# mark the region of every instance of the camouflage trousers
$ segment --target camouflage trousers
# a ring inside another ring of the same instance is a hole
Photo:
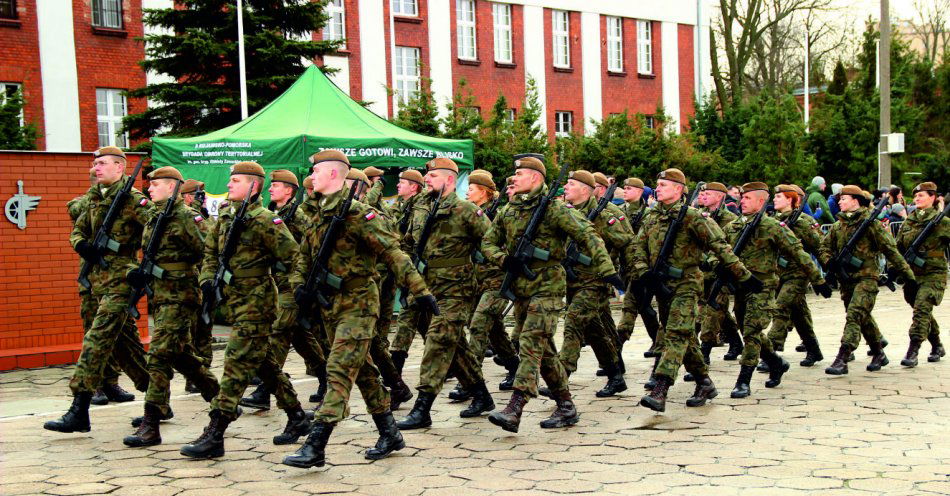
[[[520,338],[526,319],[528,307],[528,300],[518,299],[513,304],[512,312],[514,315],[515,325],[511,334],[511,340],[517,350],[520,349]]]
[[[904,285],[903,289],[905,301],[913,307],[913,316],[909,334],[911,341],[921,342],[928,338],[939,341],[939,326],[933,315],[933,308],[941,304],[946,287],[947,281],[945,274],[939,274],[939,278],[922,276],[918,278],[916,285]]]
[[[394,387],[396,380],[400,375],[393,362],[390,352],[389,331],[393,321],[396,292],[395,281],[393,274],[388,274],[383,278],[380,288],[380,315],[375,324],[375,332],[370,343],[370,355],[374,364],[378,369],[385,385],[389,387]]]
[[[297,323],[298,307],[291,293],[279,293],[277,315],[273,328],[274,334],[270,342],[276,363],[280,368],[284,367],[291,346],[303,358],[308,370],[314,368],[323,368],[326,364],[326,357],[323,349],[319,346],[313,331],[319,327],[315,325],[313,330],[306,330]]]
[[[513,387],[531,398],[537,397],[539,377],[543,378],[549,389],[553,392],[568,390],[568,381],[567,374],[559,358],[553,339],[559,317],[564,305],[561,297],[551,296],[537,296],[516,301],[516,307],[520,303],[525,310],[522,328],[519,339],[519,352],[520,360]]]
[[[635,296],[628,286],[628,290],[624,293],[622,307],[622,313],[620,322],[616,329],[619,341],[623,343],[629,340],[633,333],[638,315],[642,318],[643,324],[646,328],[649,336],[654,340],[660,327],[657,319],[646,316],[640,316],[638,303]]]
[[[699,313],[700,317],[700,341],[704,343],[718,343],[721,335],[725,336],[738,334],[738,326],[733,315],[729,312],[730,296],[722,291],[718,296],[716,302],[720,305],[720,309],[716,309],[704,302],[700,307]]]
[[[349,415],[349,399],[354,383],[358,388],[370,414],[379,414],[388,411],[390,407],[390,395],[380,382],[379,373],[372,361],[369,351],[377,320],[376,315],[369,315],[352,299],[345,302],[338,302],[333,310],[323,314],[328,339],[332,342],[327,360],[327,391],[323,402],[313,417],[316,422],[337,423]],[[372,285],[372,294],[376,292],[376,288]],[[368,297],[377,297],[376,293]]]
[[[687,371],[695,376],[708,376],[708,367],[705,362],[699,347],[695,330],[695,325],[698,308],[699,292],[692,290],[677,290],[670,299],[657,298],[659,319],[661,324],[661,330],[658,334],[657,341],[660,351],[655,371],[655,375],[667,377],[672,383],[677,378],[680,365],[684,366]]]
[[[849,347],[852,351],[858,347],[862,334],[869,344],[879,342],[882,338],[879,328],[871,314],[879,291],[876,278],[861,278],[854,282],[840,283],[840,295],[846,309],[846,319],[841,344]]]
[[[739,361],[740,365],[757,366],[761,355],[774,353],[774,349],[771,343],[767,338],[764,331],[769,327],[774,311],[774,288],[766,287],[759,293],[741,293],[736,296],[734,310],[739,328],[742,332],[743,342],[743,349]]]
[[[83,329],[84,335],[91,328],[97,312],[98,305],[96,297],[89,290],[80,290],[80,310],[83,322]],[[109,358],[103,372],[103,385],[108,384],[117,384],[120,372],[120,368],[114,356]]]
[[[109,360],[114,357],[123,371],[131,378],[137,390],[144,392],[148,389],[149,377],[146,367],[145,352],[139,338],[135,324],[126,311],[128,300],[128,294],[106,294],[99,296],[97,311],[91,327],[84,336],[80,356],[70,382],[70,388],[74,394],[81,392],[93,392],[103,384],[104,372]]]
[[[510,302],[501,296],[497,290],[490,290],[482,293],[470,322],[469,327],[469,345],[480,369],[485,356],[486,349],[489,343],[496,354],[502,362],[516,358],[517,354],[506,331],[504,323],[504,312]]]
[[[185,305],[167,303],[158,305],[153,316],[154,325],[147,360],[150,381],[144,400],[166,411],[170,392],[170,383],[173,376],[173,370],[177,370],[198,387],[204,397],[209,400],[218,392],[218,382],[215,377],[196,355],[189,340],[191,330],[197,317],[198,308]]]
[[[402,308],[397,318],[397,329],[391,345],[391,351],[397,351],[408,352],[416,334],[420,333],[425,340],[425,334],[429,326],[431,315],[427,312],[421,311],[414,305]]]
[[[288,378],[281,370],[274,352],[281,338],[272,332],[272,322],[253,322],[237,320],[233,325],[225,352],[224,366],[219,393],[211,403],[211,408],[216,409],[233,420],[237,418],[237,405],[253,375],[258,373],[264,385],[274,393],[278,407],[284,410],[300,406],[295,391]]]
[[[466,338],[464,327],[470,320],[472,313],[471,301],[463,298],[439,298],[440,315],[434,315],[425,336],[425,345],[421,363],[419,384],[417,390],[438,395],[451,368],[462,387],[469,388],[483,382],[481,368],[474,356]]]
[[[768,338],[775,349],[784,347],[787,336],[793,325],[803,341],[818,339],[815,334],[811,313],[806,300],[806,295],[809,289],[809,282],[803,278],[795,278],[781,281],[775,302],[775,310]]]
[[[211,367],[213,357],[212,342],[212,330],[214,323],[212,322],[205,324],[202,319],[196,318],[192,327],[190,341],[195,353],[201,361],[204,366]]]
[[[617,362],[616,337],[609,335],[609,327],[605,325],[603,313],[605,309],[609,312],[610,291],[606,286],[595,287],[569,288],[567,296],[568,305],[565,316],[563,341],[559,354],[559,358],[568,376],[576,371],[581,349],[585,342],[591,346],[601,366],[605,368],[613,368]]]

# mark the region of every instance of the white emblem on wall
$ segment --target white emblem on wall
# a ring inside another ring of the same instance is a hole
[[[37,207],[41,197],[37,196],[32,196],[24,194],[23,185],[23,180],[17,180],[18,192],[6,201],[4,212],[6,217],[11,223],[16,224],[19,229],[24,230],[26,227],[26,218],[28,210],[33,210]]]

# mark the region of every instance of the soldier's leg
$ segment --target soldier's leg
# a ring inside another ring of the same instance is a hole
[[[775,310],[771,326],[768,333],[768,339],[774,348],[783,348],[789,331],[793,325],[792,322],[793,317],[792,312],[798,296],[796,292],[797,287],[794,280],[787,280],[780,284],[775,301]]]
[[[739,365],[756,366],[761,355],[768,355],[774,353],[771,342],[765,336],[764,331],[771,321],[773,310],[772,289],[767,288],[760,292],[744,295],[745,307],[742,322],[742,327],[744,342],[743,350]]]
[[[937,325],[933,315],[933,308],[941,304],[946,286],[946,279],[919,278],[917,285],[917,290],[911,303],[913,307],[913,315],[909,333],[911,341],[920,343],[929,337],[932,333],[939,335],[939,326],[935,332],[930,328]]]
[[[497,340],[497,326],[506,307],[507,301],[499,296],[497,291],[486,291],[480,297],[474,313],[469,324],[469,346],[476,360],[480,365],[485,356],[485,352],[490,340],[493,348]],[[496,351],[496,353],[504,353],[506,350]],[[493,339],[489,338],[492,334],[496,335]],[[512,348],[509,341],[508,348]],[[507,339],[507,333],[504,338]]]
[[[528,301],[520,299],[515,301],[512,311],[515,317],[515,325],[511,335],[511,339],[516,348],[520,349],[520,336],[522,332],[527,314]]]
[[[594,320],[599,318],[599,307],[592,305],[589,298],[578,297],[579,290],[569,290],[567,296],[567,307],[565,311],[564,327],[562,343],[559,349],[558,357],[565,371],[569,377],[576,370],[581,350],[584,345],[583,337],[585,327],[592,325]]]
[[[617,327],[618,338],[622,342],[628,341],[632,335],[638,314],[637,303],[633,294],[628,287],[624,294],[623,299],[621,318],[620,322]]]
[[[546,297],[533,297],[524,302],[525,317],[520,338],[520,362],[513,388],[531,398],[536,397],[539,376],[543,377],[552,393],[568,389],[567,374],[557,354],[553,339],[560,313],[563,308],[563,304],[560,298]]]
[[[145,401],[160,408],[163,413],[168,413],[168,398],[173,369],[182,373],[186,379],[195,382],[206,401],[210,401],[218,392],[219,386],[216,378],[194,353],[188,342],[193,323],[197,315],[197,309],[187,306],[167,303],[157,306],[157,311],[153,317],[154,325],[148,356],[148,368],[150,379]]]
[[[707,375],[707,368],[700,352],[695,332],[695,320],[698,309],[698,293],[690,291],[677,291],[668,303],[662,302],[661,308],[666,320],[664,336],[661,344],[662,352],[656,367],[655,375],[666,379],[669,384],[673,384],[678,373],[680,366],[685,363],[689,364],[688,372],[695,374]]]
[[[470,382],[474,367],[474,358],[465,342],[464,326],[470,316],[471,303],[461,298],[446,298],[440,300],[440,315],[432,317],[426,336],[418,390],[425,393],[436,394],[441,390],[450,367],[455,363],[457,372],[461,374],[459,379]],[[457,358],[457,354],[463,355]]]
[[[212,343],[212,334],[213,322],[205,323],[201,318],[196,318],[192,328],[191,343],[195,353],[201,360],[205,366],[211,368],[213,356]]]
[[[601,318],[595,318],[586,326],[581,328],[586,343],[591,346],[600,365],[607,370],[609,376],[611,367],[619,367],[619,359],[617,346],[619,339],[616,334],[611,334],[609,325],[605,325],[605,321],[603,317],[605,311],[609,312],[609,301],[607,292],[598,290],[584,290],[582,298],[586,299],[595,315],[599,313]],[[576,360],[574,366],[576,370]]]
[[[225,352],[224,365],[220,386],[219,394],[212,400],[211,409],[220,411],[227,419],[236,420],[238,403],[251,378],[259,369],[266,357],[268,345],[268,338],[271,332],[271,323],[236,321],[233,326]]]

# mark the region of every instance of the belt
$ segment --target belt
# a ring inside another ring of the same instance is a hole
[[[457,257],[455,258],[445,258],[430,260],[426,263],[428,268],[445,268],[454,267],[471,264],[471,257]]]
[[[541,261],[533,260],[528,264],[530,268],[534,270],[547,268],[556,266],[561,264],[561,261],[553,258],[545,261]]]
[[[262,277],[270,275],[270,267],[265,267],[260,266],[258,267],[254,267],[243,269],[236,269],[232,271],[232,278],[241,278]]]
[[[193,269],[195,264],[187,262],[172,262],[168,263],[160,264],[161,268],[168,271],[189,271]]]
[[[365,276],[361,276],[359,277],[355,277],[345,280],[341,286],[340,291],[342,293],[347,293],[351,292],[356,289],[366,286],[369,281],[369,278]]]

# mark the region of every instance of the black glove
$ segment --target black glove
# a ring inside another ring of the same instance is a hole
[[[127,282],[133,289],[138,290],[143,290],[147,285],[149,278],[147,274],[143,272],[139,267],[130,271],[127,275]]]
[[[826,299],[832,297],[832,289],[830,285],[826,282],[814,285],[813,288],[816,294],[821,296]]]
[[[603,281],[610,284],[619,291],[625,291],[624,283],[617,273],[612,274],[602,278],[602,282]]]
[[[83,240],[76,245],[74,249],[83,259],[90,263],[97,263],[100,256],[99,252],[92,244],[88,242]]]
[[[295,290],[294,295],[295,302],[301,307],[308,306],[313,300],[313,293],[309,291],[302,285]]]
[[[750,275],[750,277],[744,281],[740,281],[739,286],[739,290],[744,293],[751,294],[760,292],[764,289],[764,285],[762,281],[753,275]]]
[[[438,306],[436,298],[430,294],[424,294],[426,295],[419,296],[415,298],[416,303],[423,309],[430,311],[434,315],[440,315],[440,310]]]
[[[508,255],[504,257],[501,267],[502,272],[520,272],[520,266],[521,262],[516,257]]]
[[[202,295],[202,302],[210,302],[214,300],[215,296],[213,285],[211,281],[207,281],[202,283],[200,287]]]

